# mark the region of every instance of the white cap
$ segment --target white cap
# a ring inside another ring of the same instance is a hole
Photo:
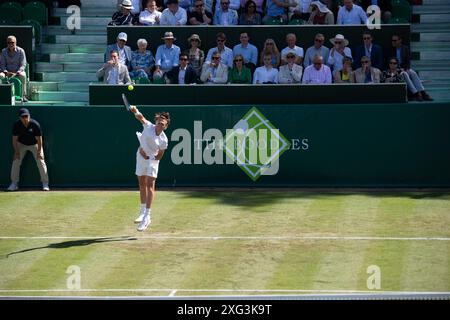
[[[125,32],[121,32],[121,34],[120,32],[117,38],[118,40],[122,40],[127,41],[127,34]]]

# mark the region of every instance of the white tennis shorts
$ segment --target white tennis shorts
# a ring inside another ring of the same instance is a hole
[[[136,157],[136,169],[135,174],[138,176],[148,176],[152,177],[157,178],[159,165],[159,160],[153,160],[149,159],[147,160],[143,157],[141,156],[138,150]]]

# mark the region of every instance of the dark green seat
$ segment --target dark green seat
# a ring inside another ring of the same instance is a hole
[[[264,23],[267,25],[282,25],[284,24],[282,20],[280,19],[282,18],[272,18],[268,20]]]
[[[289,23],[289,25],[301,25],[305,24],[305,20],[301,19],[292,19]]]
[[[392,3],[392,17],[407,20],[409,23],[411,20],[412,10],[411,6],[408,1],[404,0],[393,0]]]
[[[26,20],[34,20],[38,22],[42,25],[47,25],[48,23],[48,11],[46,5],[39,1],[28,2],[24,7],[23,12],[23,19]]]
[[[10,77],[2,79],[2,83],[6,84],[9,83],[13,84],[12,91],[12,95],[16,97],[14,98],[17,100],[21,100],[22,98],[23,86],[22,82],[19,78],[15,77]]]
[[[149,79],[145,77],[141,77],[137,79],[136,82],[138,84],[149,84],[151,83]]]
[[[19,3],[13,2],[5,2],[7,3],[3,3],[0,7],[0,20],[7,20],[13,22],[14,24],[18,24],[22,19],[22,8]]]
[[[390,24],[408,24],[409,22],[408,20],[401,18],[390,18],[388,22]]]
[[[29,25],[33,27],[33,35],[35,39],[36,44],[40,44],[42,39],[42,27],[40,23],[38,21],[29,19],[28,20],[24,20],[19,24],[24,25]]]
[[[0,19],[0,25],[13,25],[15,24],[14,21],[5,19]]]

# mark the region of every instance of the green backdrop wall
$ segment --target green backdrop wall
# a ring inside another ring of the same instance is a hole
[[[172,149],[179,143],[173,140],[161,163],[158,184],[162,186],[275,186],[342,187],[450,187],[450,128],[448,124],[450,109],[448,104],[423,103],[419,104],[397,105],[393,104],[337,105],[256,106],[260,111],[298,150],[288,149],[281,157],[278,175],[262,176],[255,183],[236,165],[202,165],[187,164],[177,165],[173,164]],[[39,121],[43,127],[46,157],[52,186],[84,186],[137,186],[134,172],[136,151],[138,144],[135,133],[142,128],[132,115],[124,110],[122,106],[98,107],[63,107],[38,106],[30,108],[33,117]],[[155,111],[166,110],[172,114],[172,123],[167,133],[170,140],[175,129],[185,128],[193,135],[195,121],[202,121],[202,133],[211,128],[217,128],[222,132],[233,127],[253,106],[223,106],[213,106],[141,107],[141,111],[150,118]],[[12,155],[11,138],[11,125],[16,120],[18,107],[0,107],[0,148],[2,152],[0,172],[0,186],[8,186]],[[22,175],[22,185],[39,185],[38,170],[29,154],[23,166]],[[193,156],[195,143],[190,140],[184,140],[190,143]]]

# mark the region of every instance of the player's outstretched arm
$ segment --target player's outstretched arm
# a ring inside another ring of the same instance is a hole
[[[130,105],[130,111],[135,114],[136,119],[142,123],[143,124],[147,123],[147,121],[145,117],[139,111],[136,106],[132,105],[131,107]]]

